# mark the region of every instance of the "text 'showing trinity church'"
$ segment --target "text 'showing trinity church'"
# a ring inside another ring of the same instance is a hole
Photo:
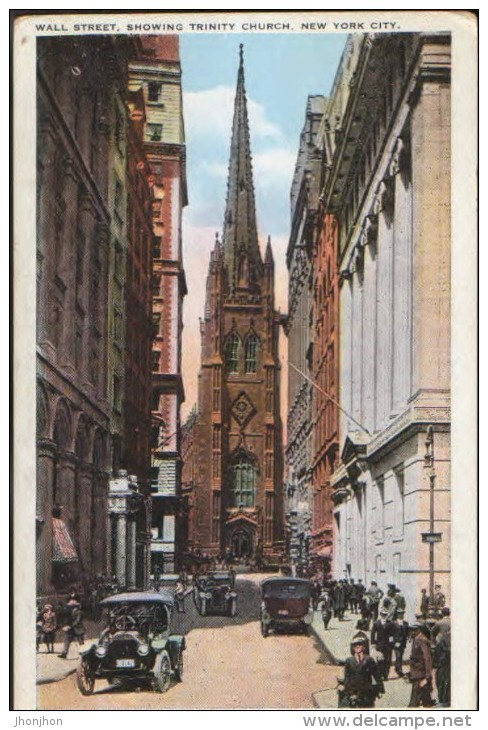
[[[280,416],[280,365],[278,351],[280,316],[274,309],[274,265],[271,244],[268,238],[263,262],[258,242],[243,59],[241,46],[233,122],[226,207],[222,243],[217,239],[211,255],[208,274],[205,313],[201,325],[201,367],[199,382],[198,414],[193,427],[194,470],[192,499],[193,507],[189,539],[194,548],[210,555],[226,553],[238,558],[277,558],[283,551],[282,456],[282,430]]]

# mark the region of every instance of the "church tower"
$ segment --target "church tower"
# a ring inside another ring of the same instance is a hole
[[[278,351],[280,316],[274,309],[274,264],[270,239],[267,243],[263,261],[258,241],[242,46],[241,45],[233,121],[226,206],[222,240],[217,237],[210,259],[204,317],[201,322],[201,368],[199,376],[198,415],[194,425],[194,459],[198,466],[194,475],[192,529],[188,537],[191,548],[212,555],[224,554],[236,558],[272,562],[279,559],[283,550],[283,482],[282,429],[280,417],[280,365]]]

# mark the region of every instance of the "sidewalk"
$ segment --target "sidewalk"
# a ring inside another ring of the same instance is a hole
[[[63,643],[62,630],[57,632],[58,641],[54,645],[54,653],[48,654],[45,645],[41,643],[40,649],[36,656],[37,662],[36,682],[38,685],[60,681],[76,671],[79,658],[79,650],[88,648],[94,640],[98,639],[100,633],[104,627],[103,621],[95,622],[89,619],[84,619],[86,630],[84,646],[80,647],[76,641],[71,644],[67,658],[62,660],[59,656],[63,649]],[[166,574],[161,577],[161,589],[172,591],[178,575]],[[190,585],[184,594],[187,595],[193,591]]]
[[[337,665],[337,678],[342,678],[343,672],[341,666],[350,654],[350,642],[352,637],[356,632],[355,625],[360,615],[348,614],[342,622],[332,617],[327,630],[324,630],[321,611],[315,611],[311,628],[316,637],[320,642],[328,660],[332,664]],[[398,678],[392,668],[390,672],[390,678],[385,684],[385,694],[376,701],[376,708],[381,709],[404,708],[410,703],[411,686],[404,678]],[[337,708],[337,691],[335,687],[312,692],[313,705],[318,708],[329,709]]]

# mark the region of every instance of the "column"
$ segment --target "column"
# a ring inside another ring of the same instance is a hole
[[[127,551],[126,572],[127,580],[126,582],[127,588],[132,589],[136,587],[136,522],[135,515],[131,514],[129,517],[127,523]]]
[[[37,578],[37,594],[44,594],[48,592],[51,580],[52,554],[52,521],[53,487],[55,464],[55,453],[56,447],[53,441],[43,439],[38,442],[37,451],[37,476],[36,499],[36,556]]]
[[[76,169],[72,160],[68,159],[65,164],[65,173],[63,181],[63,199],[65,203],[63,234],[63,261],[60,269],[65,288],[63,294],[63,327],[58,350],[58,363],[63,367],[68,369],[74,376],[75,354],[75,330],[73,326],[76,319],[76,290],[75,283],[76,261],[76,238],[79,196],[79,182]]]
[[[92,508],[93,475],[91,466],[88,464],[81,464],[78,470],[78,478],[76,486],[77,506],[76,514],[77,540],[79,548],[79,555],[83,573],[87,576],[92,574],[92,548],[93,535]]]
[[[342,283],[340,293],[340,375],[340,401],[346,411],[351,412],[352,396],[351,350],[352,342],[352,299],[351,282],[345,278]],[[340,427],[339,432],[342,437],[348,433],[348,421],[343,411],[340,411]]]
[[[115,515],[116,524],[115,547],[115,573],[121,587],[126,587],[127,538],[127,517],[126,513],[119,513]]]
[[[362,385],[363,397],[363,405],[362,422],[370,432],[374,431],[376,416],[376,357],[375,359],[377,334],[376,325],[376,257],[374,245],[370,244],[366,247],[364,255],[363,313],[363,329],[362,372],[363,381]]]
[[[376,430],[382,430],[388,425],[391,406],[392,360],[392,270],[393,224],[391,216],[388,210],[388,202],[389,192],[386,184],[382,182],[378,195],[378,242],[377,265],[377,309],[376,324],[377,339],[376,362],[376,400],[377,404],[376,421]]]
[[[72,528],[75,524],[76,520],[75,489],[76,467],[77,459],[76,454],[69,452],[65,452],[60,457],[57,465],[56,484],[56,493],[55,497],[56,503],[62,507],[62,517]]]

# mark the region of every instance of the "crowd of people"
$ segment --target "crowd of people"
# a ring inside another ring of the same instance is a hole
[[[450,612],[440,585],[436,585],[432,597],[423,588],[415,615],[415,621],[410,625],[406,620],[406,601],[399,587],[389,583],[385,592],[374,580],[367,588],[361,580],[348,579],[322,581],[313,578],[313,607],[321,612],[324,628],[328,629],[332,616],[340,622],[344,621],[346,612],[356,618],[354,632],[350,646],[351,655],[345,662],[343,679],[340,684],[339,695],[339,707],[374,707],[376,698],[384,694],[384,683],[389,680],[392,666],[397,677],[405,677],[412,684],[410,707],[430,707],[435,704],[445,707],[450,706]],[[410,644],[409,668],[406,674],[404,670],[406,647]],[[437,695],[437,703],[433,700],[434,682]]]

